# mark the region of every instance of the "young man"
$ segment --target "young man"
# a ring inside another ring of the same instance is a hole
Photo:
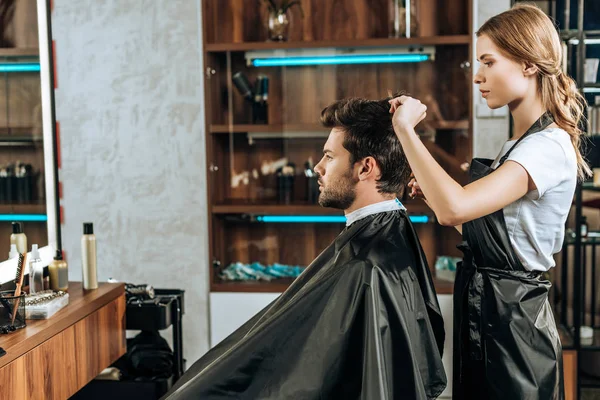
[[[419,242],[405,210],[396,197],[407,185],[410,173],[407,161],[392,127],[389,100],[375,101],[359,99],[337,101],[321,112],[322,123],[331,129],[321,160],[315,169],[319,175],[320,193],[319,202],[322,206],[344,209],[348,225],[335,240],[280,297],[195,363],[165,398],[170,399],[378,399],[432,399],[440,395],[447,385],[441,359],[444,339],[443,322],[429,270]]]

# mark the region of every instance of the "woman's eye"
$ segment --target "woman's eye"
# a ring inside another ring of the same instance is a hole
[[[487,66],[489,67],[494,63],[490,62],[487,62],[483,64]]]

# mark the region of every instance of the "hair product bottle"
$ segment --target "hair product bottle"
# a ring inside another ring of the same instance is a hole
[[[43,273],[43,266],[42,261],[40,257],[37,243],[32,246],[31,256],[31,260],[29,264],[29,285],[30,293],[35,293],[40,292],[44,290]]]
[[[97,260],[96,245],[96,238],[93,229],[93,223],[87,222],[89,223],[84,223],[84,233],[81,240],[82,273],[83,279],[83,288],[87,290],[98,288],[97,272],[97,268],[96,264]]]
[[[49,273],[50,289],[56,291],[68,291],[68,268],[67,263],[63,259],[62,250],[57,250],[53,261],[48,267]]]
[[[10,243],[16,245],[18,253],[23,254],[27,253],[28,249],[27,244],[27,238],[23,231],[23,226],[21,222],[12,222],[12,233],[10,237]]]

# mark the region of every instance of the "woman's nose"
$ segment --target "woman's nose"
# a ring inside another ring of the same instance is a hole
[[[480,70],[479,68],[477,72],[474,76],[474,83],[477,84],[481,84],[485,82],[485,78],[483,76],[480,72]]]

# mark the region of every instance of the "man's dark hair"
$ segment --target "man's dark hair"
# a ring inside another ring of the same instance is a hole
[[[321,113],[321,123],[328,128],[342,128],[345,133],[343,147],[349,151],[351,165],[369,156],[375,159],[380,169],[381,173],[377,186],[379,192],[391,194],[402,194],[410,178],[410,168],[400,143],[393,129],[389,101],[392,97],[381,100],[370,100],[359,98],[352,98],[340,100],[323,109]]]

